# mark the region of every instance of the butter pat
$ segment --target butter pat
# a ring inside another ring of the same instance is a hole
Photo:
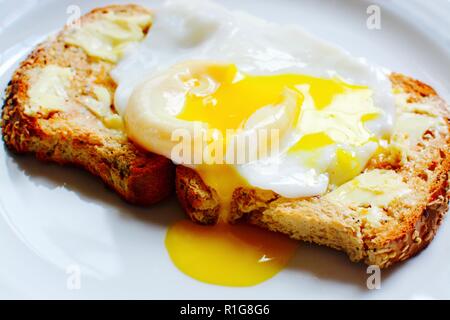
[[[94,85],[93,90],[95,97],[88,96],[84,96],[80,99],[84,106],[96,116],[100,118],[107,116],[111,112],[110,108],[112,100],[111,101],[111,96],[109,92],[106,88],[96,85]]]
[[[324,197],[329,200],[338,202],[346,206],[352,207],[367,215],[367,220],[373,224],[383,216],[382,208],[387,207],[392,201],[405,195],[413,191],[403,181],[401,176],[392,170],[381,170],[377,169],[362,174],[331,192]]]
[[[413,146],[417,144],[421,139],[424,133],[429,129],[436,126],[438,123],[438,119],[427,115],[414,113],[401,113],[397,117],[392,136],[392,140],[406,146]]]
[[[370,224],[377,227],[381,226],[381,221],[385,218],[386,218],[385,214],[381,208],[377,207],[372,207],[368,208],[359,208],[358,210],[361,214],[363,219]]]
[[[108,116],[103,118],[103,122],[107,128],[112,129],[119,130],[123,130],[124,128],[124,124],[122,118],[117,114],[112,114]]]
[[[355,146],[363,145],[373,138],[373,134],[365,127],[364,123],[369,120],[379,117],[384,111],[375,106],[372,97],[374,92],[369,89],[364,89],[354,90],[345,94],[339,94],[334,97],[332,103],[325,108],[321,109],[315,106],[311,94],[300,86],[300,88],[304,96],[304,101],[302,105],[300,132],[306,135],[311,133],[324,132],[335,142]]]
[[[32,84],[28,90],[29,104],[25,109],[25,115],[33,116],[39,113],[45,116],[54,111],[61,111],[65,109],[67,99],[68,99],[67,89],[70,85],[71,80],[73,77],[73,71],[69,68],[65,68],[54,65],[49,65],[43,68],[36,68],[29,71],[30,83]]]
[[[80,102],[92,113],[103,122],[103,123],[107,128],[121,130],[123,129],[123,122],[121,117],[113,112],[111,109],[112,100],[110,92],[104,87],[98,85],[94,85],[92,90],[95,96],[95,98],[91,96],[84,96],[80,98]]]
[[[402,89],[397,89],[393,91],[395,99],[395,104],[397,109],[400,114],[406,113],[410,113],[430,116],[432,118],[439,118],[439,114],[433,106],[427,103],[419,102],[408,102],[410,95],[401,90]]]
[[[126,47],[131,43],[141,41],[145,35],[143,30],[149,27],[152,21],[152,16],[149,14],[141,14],[134,16],[127,16],[122,14],[118,14],[110,12],[98,20],[87,23],[80,28],[71,30],[65,39],[66,43],[78,46],[84,49],[89,56],[94,57],[114,63],[118,61],[122,55]]]

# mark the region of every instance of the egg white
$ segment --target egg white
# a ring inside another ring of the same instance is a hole
[[[130,104],[130,98],[137,89],[163,75],[173,66],[186,61],[217,61],[235,64],[242,73],[255,75],[301,74],[324,78],[338,77],[348,83],[367,86],[372,90],[373,104],[383,111],[378,117],[366,123],[367,130],[378,138],[390,134],[395,114],[391,83],[388,78],[386,70],[369,64],[363,59],[354,57],[342,49],[317,38],[296,26],[277,25],[240,12],[232,12],[212,2],[202,0],[178,1],[167,2],[155,12],[154,24],[145,40],[129,50],[125,57],[111,73],[118,86],[115,95],[115,108],[124,117]],[[307,160],[312,154],[307,152],[294,154],[280,153],[267,158],[234,166],[240,174],[251,186],[272,190],[286,197],[303,197],[317,195],[326,192],[330,181],[326,169],[334,161],[337,148],[344,148],[353,153],[360,163],[365,164],[376,149],[377,143],[370,142],[357,146],[350,146],[345,143],[337,143],[314,151],[315,166],[308,165]],[[160,137],[160,141],[153,140],[151,151],[170,156],[168,144],[156,128],[144,131],[139,134]],[[175,121],[175,116],[179,109],[171,109],[167,106],[164,117],[167,127],[183,125],[179,120]],[[282,137],[285,146],[292,145],[299,136],[295,129]],[[149,95],[150,100],[156,96]]]

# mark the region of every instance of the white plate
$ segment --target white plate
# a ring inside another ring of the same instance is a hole
[[[0,154],[0,298],[155,298],[159,299],[182,298],[260,299],[337,298],[348,299],[385,298],[450,298],[450,223],[446,220],[431,245],[417,257],[382,273],[381,290],[367,290],[365,265],[351,263],[344,254],[326,248],[302,244],[289,267],[270,280],[254,287],[232,288],[204,284],[185,276],[172,265],[164,246],[165,231],[169,224],[183,216],[174,198],[151,208],[143,209],[127,205],[112,192],[104,188],[100,181],[79,170],[40,163],[29,157],[14,156],[6,152],[2,143]],[[449,100],[448,86],[450,73],[450,41],[448,37],[450,8],[448,1],[381,1],[381,30],[369,30],[366,26],[368,1],[349,1],[260,1],[230,0],[221,2],[231,8],[242,9],[270,20],[286,23],[297,23],[322,37],[341,45],[356,54],[392,69],[418,78],[434,86],[442,96]],[[16,65],[34,45],[50,33],[59,29],[66,21],[69,15],[66,11],[69,5],[79,5],[83,12],[113,1],[51,1],[23,0],[19,6],[15,0],[0,0],[0,16],[1,90],[5,87]],[[80,290],[69,290],[67,283],[78,267],[81,272]],[[155,1],[138,1],[154,7]]]

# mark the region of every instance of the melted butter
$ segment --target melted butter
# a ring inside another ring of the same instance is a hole
[[[421,139],[424,133],[429,129],[436,126],[438,124],[439,118],[431,117],[427,115],[412,113],[402,113],[399,114],[393,130],[392,140],[401,144],[407,147],[415,146]]]
[[[80,28],[74,28],[68,32],[65,38],[66,43],[81,47],[89,56],[94,57],[114,63],[118,61],[127,45],[131,43],[140,41],[145,37],[144,30],[149,27],[152,21],[152,17],[150,14],[128,15],[130,16],[111,12],[103,15],[101,19],[97,19],[86,23]]]
[[[303,135],[322,132],[327,134],[334,142],[352,146],[360,146],[375,138],[373,134],[365,127],[365,122],[373,119],[379,116],[383,111],[373,105],[372,96],[372,91],[368,89],[349,90],[344,94],[340,94],[335,96],[331,104],[321,110],[315,107],[313,96],[304,90],[305,101],[302,106],[301,119],[298,128]]]
[[[107,88],[97,85],[93,85],[93,94],[95,98],[91,96],[83,96],[79,99],[82,104],[93,114],[99,119],[101,120],[106,127],[111,129],[122,130],[124,126],[122,118],[117,114],[114,113],[111,108],[112,102],[111,94],[109,92]]]
[[[245,225],[234,225],[220,224],[212,227],[197,225],[188,221],[180,221],[168,229],[165,242],[170,258],[178,269],[190,277],[206,283],[218,285],[239,287],[256,285],[271,278],[283,269],[288,263],[294,254],[297,247],[297,242],[283,235],[267,231],[256,227]]]
[[[54,111],[61,111],[65,109],[66,103],[68,96],[67,90],[73,77],[73,71],[69,68],[65,68],[55,65],[49,65],[42,68],[37,68],[29,70],[29,74],[32,84],[28,90],[29,104],[25,109],[25,113],[33,117],[36,113],[40,113],[46,115]]]
[[[360,175],[331,192],[326,195],[326,198],[335,200],[347,206],[353,206],[353,207],[369,205],[373,207],[385,207],[389,205],[391,201],[408,193],[412,191],[411,190],[399,174],[391,170],[383,170],[375,169]]]

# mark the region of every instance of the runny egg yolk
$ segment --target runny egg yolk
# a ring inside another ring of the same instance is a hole
[[[329,135],[323,132],[317,132],[319,133],[314,133],[306,135],[300,138],[300,140],[289,149],[289,152],[292,153],[300,151],[307,151],[314,150],[318,148],[324,147],[328,145],[333,144],[334,142],[329,136]]]
[[[352,100],[329,107],[338,96],[346,96],[346,94],[368,89],[367,87],[349,84],[335,78],[328,79],[298,74],[252,75],[240,72],[234,64],[207,64],[184,75],[180,79],[190,88],[186,94],[183,109],[177,114],[178,119],[189,121],[200,121],[212,129],[218,129],[226,138],[226,131],[244,128],[248,120],[259,110],[268,106],[275,106],[287,103],[285,94],[286,89],[295,94],[294,104],[298,110],[288,116],[296,118],[292,129],[301,131],[303,136],[286,151],[288,155],[301,152],[311,152],[336,143],[359,145],[365,144],[372,135],[364,128],[363,123],[378,116],[376,109],[353,108]],[[218,192],[221,203],[221,217],[225,216],[235,188],[245,186],[246,182],[232,165],[222,164],[200,165],[195,168],[206,184]],[[351,152],[338,148],[335,164],[330,169],[330,180],[332,184],[342,183],[358,174],[362,168],[358,163],[357,157]],[[316,160],[314,156],[310,157],[309,164],[314,168]],[[305,87],[311,102],[307,103],[305,92]],[[276,128],[281,130],[287,128]],[[226,143],[225,139],[221,142]]]
[[[293,125],[302,131],[301,112],[307,113],[309,129],[305,129],[304,134],[287,151],[287,155],[301,152],[313,153],[318,149],[341,142],[348,136],[356,137],[350,143],[364,143],[366,136],[358,138],[363,122],[378,116],[369,112],[337,109],[338,117],[322,113],[320,118],[315,116],[317,112],[326,111],[336,97],[351,91],[368,88],[347,84],[337,79],[324,79],[303,75],[290,74],[274,75],[250,75],[239,72],[234,64],[229,65],[210,65],[197,74],[193,73],[182,79],[190,89],[186,94],[184,105],[177,118],[182,120],[202,122],[212,129],[217,129],[225,136],[228,129],[236,130],[244,128],[248,119],[263,107],[280,105],[284,103],[286,88],[295,94],[297,112],[292,114],[297,118]],[[173,263],[184,273],[205,283],[229,286],[251,286],[267,280],[283,269],[293,255],[297,246],[296,242],[282,235],[245,225],[231,225],[227,223],[234,191],[237,187],[250,187],[233,165],[223,164],[202,164],[195,167],[205,184],[214,190],[219,198],[220,211],[218,225],[211,227],[200,226],[187,221],[181,221],[170,227],[166,237],[166,246]],[[335,163],[329,167],[330,183],[338,185],[357,175],[362,169],[354,153],[337,147]],[[314,109],[306,110],[304,91],[306,86]],[[312,120],[320,122],[319,130],[315,132]],[[315,166],[312,160],[311,167]]]
[[[247,225],[237,225],[219,224],[215,226],[201,226],[185,220],[177,223],[170,227],[166,236],[165,243],[171,259],[177,268],[194,279],[211,284],[238,287],[255,285],[271,278],[286,266],[294,254],[297,247],[297,242],[282,234],[274,233],[255,227]]]
[[[247,182],[242,178],[234,167],[224,164],[219,165],[201,165],[196,168],[197,173],[201,176],[205,184],[216,191],[220,201],[219,223],[226,222],[230,212],[230,206],[234,190],[239,187],[244,187],[248,186]]]
[[[207,66],[205,74],[195,74],[186,81],[193,87],[187,94],[183,110],[176,117],[180,119],[191,121],[200,121],[208,124],[210,128],[215,128],[225,133],[227,129],[239,129],[254,112],[263,107],[280,103],[284,99],[284,90],[289,89],[296,91],[299,107],[304,99],[298,85],[309,85],[310,93],[314,100],[316,108],[321,109],[329,105],[335,96],[351,89],[360,89],[364,87],[347,84],[337,79],[325,79],[304,75],[291,74],[271,75],[249,75],[241,73],[234,64],[228,64],[222,65],[218,64]]]

